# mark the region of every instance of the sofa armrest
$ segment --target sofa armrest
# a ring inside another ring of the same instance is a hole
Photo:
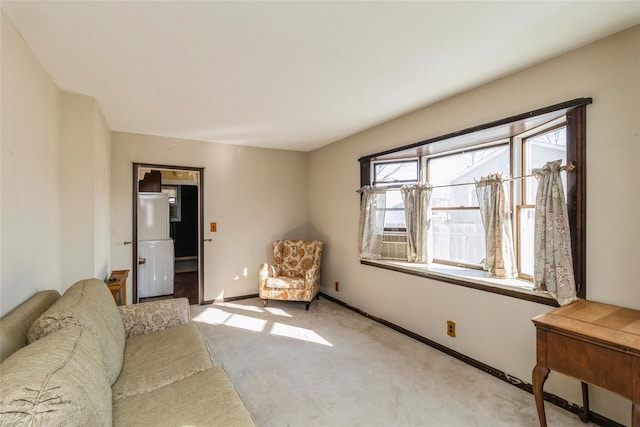
[[[0,363],[17,350],[27,345],[27,333],[32,323],[41,315],[46,311],[60,298],[60,294],[55,290],[40,291],[34,295],[5,316],[0,321]]]
[[[191,321],[189,305],[187,297],[174,299],[161,300],[131,305],[121,306],[118,307],[120,311],[124,325],[126,337],[140,335],[171,328]]]

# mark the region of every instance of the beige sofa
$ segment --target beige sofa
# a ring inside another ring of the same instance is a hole
[[[255,426],[254,421],[223,368],[215,363],[197,326],[190,321],[187,299],[164,300],[117,308],[106,284],[96,279],[77,282],[61,296],[55,291],[39,292],[0,321],[0,425],[72,426],[117,425],[130,426]]]

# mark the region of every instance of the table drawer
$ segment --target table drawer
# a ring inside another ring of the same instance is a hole
[[[546,366],[553,371],[557,371],[581,380],[596,386],[602,387],[629,398],[633,395],[633,359],[631,355],[592,343],[586,342],[579,339],[547,331],[546,336]]]

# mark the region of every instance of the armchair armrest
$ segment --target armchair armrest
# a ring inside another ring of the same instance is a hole
[[[263,288],[268,277],[275,277],[279,274],[279,269],[275,265],[271,265],[264,263],[260,265],[259,272],[259,280],[261,288]]]
[[[118,307],[124,324],[125,332],[125,336],[128,337],[145,334],[170,328],[191,322],[190,315],[188,298],[178,298],[174,299],[161,300],[131,305],[121,306]]]
[[[320,268],[316,265],[315,265],[309,269],[305,272],[305,281],[313,286],[314,286],[318,285],[320,272]]]

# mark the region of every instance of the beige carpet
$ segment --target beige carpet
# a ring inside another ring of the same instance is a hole
[[[272,301],[265,310],[257,298],[230,303],[191,307],[192,316],[203,332],[217,362],[223,365],[259,426],[539,426],[532,395],[326,299],[315,300],[307,313],[303,304]],[[546,403],[548,426],[586,426],[573,414]]]

